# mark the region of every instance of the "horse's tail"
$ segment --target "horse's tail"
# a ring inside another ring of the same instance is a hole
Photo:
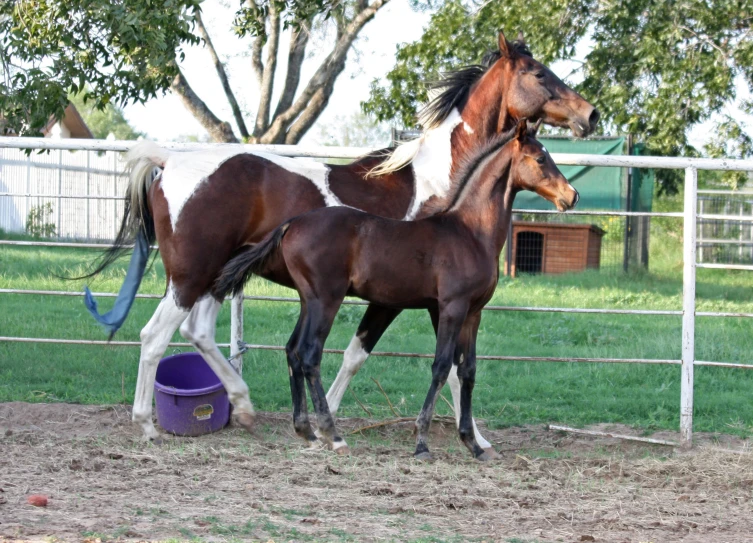
[[[235,295],[240,293],[248,279],[253,275],[263,273],[266,264],[271,257],[275,255],[286,232],[291,223],[289,220],[270,233],[257,244],[246,246],[224,266],[214,283],[212,289],[212,294],[216,299],[221,300],[229,293]]]
[[[88,288],[86,288],[85,304],[97,321],[104,325],[109,332],[111,338],[124,321],[130,309],[143,276],[151,249],[156,237],[154,222],[148,204],[148,191],[154,181],[159,177],[171,152],[151,142],[146,141],[136,145],[127,153],[127,168],[130,172],[128,185],[125,197],[124,212],[120,228],[113,243],[98,260],[93,271],[78,278],[88,278],[96,276],[134,246],[128,271],[113,308],[108,314],[100,315],[97,311],[97,304]]]

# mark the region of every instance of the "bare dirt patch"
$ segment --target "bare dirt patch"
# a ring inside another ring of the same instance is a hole
[[[127,407],[12,403],[0,405],[0,539],[37,540],[52,537],[63,541],[198,539],[205,541],[249,540],[276,541],[338,540],[570,542],[734,542],[753,541],[753,455],[730,452],[748,445],[736,439],[708,437],[690,453],[679,453],[668,448],[547,432],[542,426],[488,432],[503,457],[490,464],[476,463],[456,440],[453,427],[435,424],[433,441],[434,463],[419,463],[411,458],[413,440],[409,424],[387,426],[347,436],[353,455],[344,459],[326,451],[303,452],[286,414],[260,414],[255,436],[230,428],[216,434],[194,438],[172,438],[159,447],[143,442],[130,423]],[[375,421],[351,419],[339,421],[344,434]],[[44,494],[50,499],[47,508],[33,507],[25,501],[30,494]],[[610,427],[609,432],[630,433],[630,429]]]

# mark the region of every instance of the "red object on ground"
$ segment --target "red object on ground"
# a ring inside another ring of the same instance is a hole
[[[31,495],[27,497],[27,503],[33,506],[40,507],[46,507],[48,503],[48,498],[44,495]]]

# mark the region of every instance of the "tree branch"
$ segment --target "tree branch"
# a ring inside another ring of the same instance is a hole
[[[301,138],[312,126],[327,106],[333,90],[335,82],[340,73],[344,70],[345,64],[344,59],[339,68],[333,75],[328,84],[318,90],[311,99],[308,106],[290,127],[286,134],[284,143],[292,145],[297,144]]]
[[[391,0],[374,0],[371,4],[357,14],[343,30],[332,51],[324,60],[310,80],[303,92],[290,108],[276,117],[268,129],[259,140],[259,143],[269,143],[281,139],[285,131],[306,108],[316,92],[330,84],[334,85],[334,79],[342,70],[341,64],[345,62],[350,47],[365,24],[371,20],[380,8],[387,4]]]
[[[198,27],[200,33],[205,42],[211,56],[224,91],[232,110],[237,125],[243,138],[248,138],[249,136],[242,114],[229,82],[225,69],[217,54],[203,22],[199,11],[197,11],[195,17]]]
[[[256,78],[258,85],[261,86],[264,68],[262,61],[262,51],[264,43],[264,36],[258,36],[254,38],[252,45],[252,56],[251,54],[252,69]],[[248,0],[248,3],[253,6],[257,6],[254,0]]]
[[[273,118],[277,117],[292,105],[300,80],[300,75],[303,62],[305,58],[305,51],[310,35],[310,24],[308,21],[301,24],[300,30],[293,30],[291,34],[287,73],[284,88],[274,113]]]
[[[180,70],[171,85],[171,89],[181,97],[185,106],[203,126],[215,142],[239,143],[236,138],[229,123],[220,120],[195,93],[188,83]]]
[[[256,139],[266,131],[269,126],[269,118],[277,60],[277,55],[279,47],[280,21],[280,14],[273,3],[269,3],[269,18],[270,28],[267,43],[267,49],[266,60],[261,81],[259,105],[253,134]]]

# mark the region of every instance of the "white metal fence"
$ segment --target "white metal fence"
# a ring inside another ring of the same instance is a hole
[[[600,314],[665,315],[682,316],[681,359],[534,357],[487,355],[479,356],[480,360],[607,363],[629,363],[681,365],[680,435],[682,445],[689,446],[692,441],[694,367],[699,366],[716,366],[747,369],[753,369],[753,365],[715,361],[695,360],[695,317],[728,318],[753,318],[753,313],[707,312],[695,312],[695,280],[697,267],[724,267],[753,269],[753,266],[729,266],[697,262],[697,221],[719,219],[725,216],[711,213],[697,213],[697,173],[699,169],[714,170],[753,171],[753,160],[701,159],[666,157],[611,156],[570,154],[552,154],[554,161],[562,165],[572,165],[683,169],[685,173],[684,211],[679,213],[617,212],[568,212],[583,215],[643,216],[683,218],[683,301],[681,310],[637,310],[487,306],[488,311],[526,311]],[[136,142],[97,142],[77,140],[51,140],[27,138],[0,138],[0,148],[102,151],[125,151]],[[354,158],[372,150],[363,148],[275,146],[242,146],[250,151],[266,151],[288,156],[301,156],[331,158]],[[237,353],[237,342],[243,337],[242,298],[237,296],[231,303],[232,318],[230,344],[231,354]],[[108,344],[104,341],[66,340],[50,338],[0,337],[1,341],[70,344]],[[41,294],[67,296],[76,296],[81,294],[68,292],[6,289],[0,289],[0,294]],[[220,144],[165,144],[170,149],[191,150],[210,147]],[[432,358],[432,354],[412,353],[376,352],[372,356],[390,356]],[[0,241],[0,245],[26,245],[83,246],[75,244]],[[297,302],[297,298],[283,298],[245,295],[244,299]],[[251,349],[283,350],[283,346],[265,345],[248,345]],[[113,341],[111,345],[139,345],[138,342]],[[547,211],[525,210],[520,212],[538,214],[554,213]],[[753,223],[753,216],[739,218],[742,223]],[[342,353],[342,350],[326,349],[330,353]],[[140,295],[139,298],[154,298],[159,296]],[[111,293],[99,293],[98,296],[115,296]],[[357,305],[364,302],[345,302]]]

